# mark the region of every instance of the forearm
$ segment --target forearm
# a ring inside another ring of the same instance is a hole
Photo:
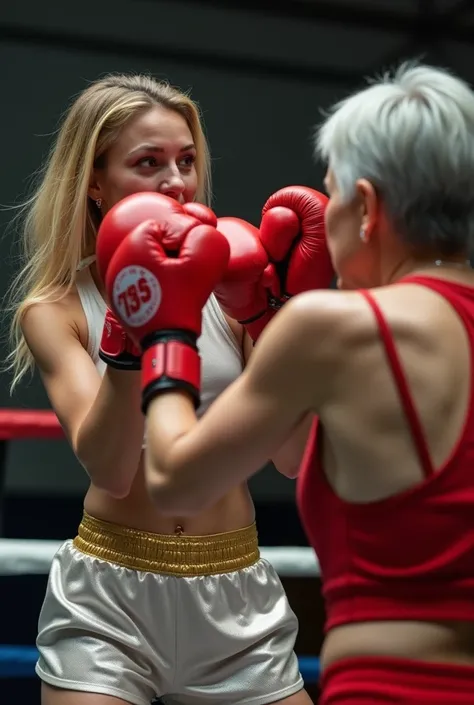
[[[152,401],[149,407],[147,417],[147,441],[145,471],[147,488],[153,501],[164,515],[169,512],[175,515],[174,504],[176,496],[180,497],[180,510],[189,503],[193,505],[202,484],[198,475],[188,463],[180,464],[178,452],[178,464],[176,453],[178,441],[186,436],[194,427],[198,423],[193,405],[187,396],[179,393],[159,396]],[[161,421],[165,416],[166,424]]]
[[[126,496],[137,471],[144,437],[144,420],[141,410],[140,372],[120,371],[107,367],[95,401],[81,425],[73,442],[75,453],[90,477],[93,484],[115,496]]]
[[[298,425],[292,411],[284,413],[279,398],[273,398],[251,389],[243,374],[233,385],[224,391],[198,422],[191,400],[181,392],[158,395],[150,403],[147,415],[147,444],[145,470],[147,487],[152,500],[163,514],[190,516],[203,511],[223,497],[228,492],[260,470],[278,447],[278,439],[290,437],[291,430]]]
[[[192,516],[204,511],[218,501],[234,487],[245,481],[262,467],[268,455],[261,448],[256,451],[252,443],[241,443],[241,435],[260,431],[253,412],[245,413],[234,427],[235,435],[226,429],[227,424],[221,425],[228,413],[231,389],[227,389],[216,402],[222,411],[216,412],[212,406],[198,422],[191,399],[181,392],[159,395],[152,400],[147,412],[147,443],[145,469],[146,482],[150,497],[160,512],[165,515]],[[264,432],[259,434],[264,444],[272,443],[268,435]],[[221,427],[217,431],[216,423]]]

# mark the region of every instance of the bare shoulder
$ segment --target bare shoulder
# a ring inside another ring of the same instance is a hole
[[[446,333],[455,332],[461,325],[454,312],[450,303],[433,290],[414,283],[403,283],[377,289],[372,292],[373,297],[379,306],[383,316],[388,325],[393,336],[398,342],[408,341],[417,342],[431,350],[446,342],[446,338],[439,335],[440,329],[444,329]]]
[[[22,322],[23,335],[40,374],[51,404],[69,438],[76,439],[77,431],[86,411],[91,407],[101,383],[101,378],[93,362],[82,341],[81,328],[81,311],[85,322],[78,294],[73,290],[57,300],[48,302],[35,303],[28,307]]]
[[[363,352],[376,337],[374,322],[362,296],[356,292],[312,291],[296,296],[286,303],[263,332],[249,363],[249,372],[254,385],[265,384],[278,390],[285,403],[300,406],[302,411],[320,410],[353,363],[355,357],[362,357]],[[307,381],[316,379],[319,383],[313,384]]]
[[[83,348],[87,346],[87,326],[77,292],[75,288],[57,300],[34,303],[28,307],[23,317],[21,325],[24,337],[32,353],[40,367],[47,366],[55,351],[62,349],[63,345],[72,342],[80,343]]]
[[[277,320],[280,332],[288,341],[293,340],[294,350],[299,350],[301,355],[316,355],[321,359],[327,357],[331,360],[336,360],[338,352],[348,345],[363,344],[374,335],[374,320],[365,300],[359,292],[347,292],[330,290],[306,292],[291,299],[280,312]]]
[[[285,387],[285,393],[300,393],[300,380],[308,390],[307,378],[316,373],[327,380],[338,379],[340,369],[346,374],[348,368],[357,357],[362,357],[367,349],[379,344],[378,333],[373,314],[363,296],[357,291],[352,292],[329,290],[317,290],[303,293],[290,299],[263,331],[251,356],[248,371],[253,384],[257,385],[257,380],[266,381],[278,379],[278,387]],[[354,354],[348,357],[348,349]]]

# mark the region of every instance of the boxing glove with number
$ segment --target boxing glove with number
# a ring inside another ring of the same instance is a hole
[[[118,246],[129,233],[138,225],[148,219],[162,217],[163,212],[182,214],[184,210],[175,200],[161,194],[153,192],[142,192],[128,196],[120,201],[108,211],[101,223],[100,228],[101,236],[97,241],[96,251],[99,270],[99,274],[103,280],[106,268]],[[99,354],[100,358],[110,366],[118,369],[133,370],[140,370],[140,351],[128,337],[110,309],[106,314]],[[215,225],[216,218],[211,210],[200,204],[187,204],[199,213],[204,222],[210,222],[213,215]],[[172,249],[176,246],[174,242],[174,231],[169,231],[167,235],[168,239],[167,245]]]
[[[105,281],[109,304],[128,335],[142,351],[142,407],[145,414],[152,397],[170,390],[182,389],[188,392],[198,407],[200,398],[200,360],[197,348],[197,339],[201,333],[202,309],[226,268],[229,256],[229,246],[224,236],[211,226],[205,225],[183,211],[163,215],[160,220],[142,223],[125,238],[106,267]],[[162,244],[171,230],[175,233],[178,246],[171,257]]]
[[[314,289],[329,288],[334,274],[326,242],[324,214],[328,200],[326,196],[308,187],[300,186],[291,186],[280,189],[268,199],[263,208],[260,229],[260,239],[270,259],[275,265],[278,276],[280,289],[279,294],[271,303],[277,309],[290,297],[302,292]]]
[[[230,256],[227,269],[222,279],[217,286],[214,293],[222,308],[228,315],[241,323],[255,342],[263,329],[275,313],[269,307],[269,292],[274,296],[277,292],[274,288],[277,282],[274,266],[269,263],[268,256],[260,241],[258,229],[246,221],[236,218],[225,217],[217,219],[217,228],[227,238],[230,248]]]

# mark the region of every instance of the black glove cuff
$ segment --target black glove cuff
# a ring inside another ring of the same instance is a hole
[[[141,359],[138,357],[130,353],[124,352],[116,356],[109,356],[101,349],[99,349],[99,358],[110,367],[120,370],[137,371],[141,369]]]

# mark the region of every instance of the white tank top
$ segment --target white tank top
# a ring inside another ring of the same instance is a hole
[[[203,311],[202,332],[198,342],[202,365],[201,370],[201,402],[198,412],[198,416],[202,415],[216,398],[241,374],[244,365],[242,351],[239,344],[225,318],[215,297],[212,294]],[[76,282],[77,289],[87,322],[88,332],[87,350],[100,374],[103,374],[106,366],[99,356],[99,350],[106,310],[106,304],[94,281],[89,268],[91,259],[83,262],[77,273]]]

